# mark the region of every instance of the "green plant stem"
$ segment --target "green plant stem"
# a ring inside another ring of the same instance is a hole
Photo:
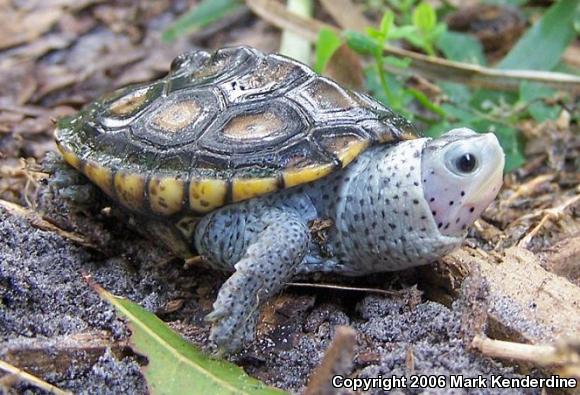
[[[398,101],[393,93],[390,89],[387,82],[384,68],[384,64],[382,56],[382,52],[375,53],[375,60],[378,70],[379,80],[382,88],[386,96],[388,101],[388,105],[395,109],[399,109],[400,105],[399,101]]]
[[[310,41],[306,39],[301,35],[285,29],[282,34],[280,49],[280,53],[287,56],[307,64],[311,64],[311,46]],[[313,4],[312,0],[287,0],[287,10],[302,17],[311,17],[313,13]]]

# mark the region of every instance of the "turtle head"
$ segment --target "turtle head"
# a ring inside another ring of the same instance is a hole
[[[495,135],[491,133],[479,134],[467,128],[460,128],[451,130],[439,138],[430,141],[424,146],[422,161],[422,177],[424,194],[441,234],[448,236],[456,236],[465,233],[465,229],[473,223],[494,199],[497,195],[502,184],[504,164],[504,153]]]

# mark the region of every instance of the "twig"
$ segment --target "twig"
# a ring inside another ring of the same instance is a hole
[[[30,383],[47,392],[59,395],[69,395],[73,393],[71,392],[62,390],[14,366],[1,360],[0,361],[0,369],[14,375],[23,381]]]
[[[580,92],[580,77],[563,73],[520,70],[506,70],[494,69],[472,64],[451,61],[436,57],[424,55],[411,51],[387,45],[383,48],[386,53],[403,58],[407,58],[411,60],[410,68],[430,78],[452,81],[477,87],[487,88],[499,90],[518,91],[520,82],[525,81],[542,83],[557,89],[574,93]],[[312,42],[316,41],[320,29],[325,28],[335,31],[335,33],[340,34],[340,30],[333,26],[312,18],[304,18],[288,12],[282,5],[275,1],[267,0],[246,0],[247,6],[256,14],[279,28],[294,31]]]
[[[548,220],[559,220],[563,216],[566,209],[578,201],[580,201],[580,195],[576,195],[566,201],[560,205],[556,207],[547,209],[543,209],[535,213],[530,214],[520,218],[520,221],[524,219],[530,218],[541,215],[544,215],[538,224],[524,237],[519,241],[518,246],[524,248],[528,246],[532,239],[541,229]]]
[[[294,282],[289,282],[285,284],[289,286],[300,287],[319,288],[340,290],[362,292],[367,292],[381,294],[389,295],[393,295],[397,296],[405,293],[408,291],[392,291],[380,289],[373,288],[355,287],[345,286],[330,284],[306,283]]]
[[[291,30],[284,30],[282,34],[280,49],[280,53],[307,64],[311,64],[311,43],[301,35]],[[287,0],[287,12],[304,17],[311,17],[313,8],[312,0]]]
[[[551,174],[543,174],[525,183],[518,186],[517,190],[502,203],[506,206],[511,206],[511,204],[521,196],[526,196],[530,194],[535,191],[538,186],[546,182],[552,181],[555,175]]]
[[[580,344],[577,342],[564,342],[558,345],[535,345],[496,340],[476,335],[472,341],[471,346],[483,354],[490,357],[502,359],[507,359],[528,362],[540,367],[557,366],[563,367],[568,375],[576,377],[580,377]]]
[[[0,200],[0,206],[7,210],[11,214],[23,217],[30,222],[31,225],[42,230],[54,232],[62,237],[70,240],[78,244],[95,249],[98,247],[91,243],[82,235],[72,232],[66,231],[51,223],[42,218],[42,216],[33,210],[24,207],[14,203],[1,199]]]
[[[332,385],[332,377],[335,375],[346,375],[352,364],[356,342],[356,331],[348,326],[341,326],[336,329],[334,338],[328,347],[324,356],[320,364],[316,369],[311,376],[307,387],[304,392],[305,395],[323,395],[336,393],[336,389]]]

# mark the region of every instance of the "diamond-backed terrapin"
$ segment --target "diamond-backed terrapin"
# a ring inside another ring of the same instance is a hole
[[[349,91],[298,62],[279,55],[267,55],[247,47],[221,49],[212,54],[199,50],[175,58],[167,77],[145,85],[125,88],[84,108],[77,116],[60,121],[56,133],[57,145],[67,163],[78,170],[145,224],[142,229],[171,246],[179,255],[200,255],[215,268],[234,272],[221,289],[208,319],[214,322],[210,337],[225,350],[238,350],[244,342],[253,339],[260,305],[296,274],[320,271],[354,275],[402,269],[431,262],[460,245],[468,227],[495,197],[501,185],[504,155],[494,134],[478,134],[466,128],[455,129],[437,139],[415,138],[411,124],[368,96]],[[324,238],[312,236],[310,226],[320,220],[330,225]]]

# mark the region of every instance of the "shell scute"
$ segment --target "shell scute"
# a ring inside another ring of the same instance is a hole
[[[369,146],[412,138],[415,132],[408,122],[368,96],[347,90],[327,78],[317,76],[308,66],[279,55],[266,55],[252,48],[239,47],[222,49],[212,53],[196,51],[176,57],[167,76],[155,82],[124,88],[89,105],[75,116],[61,121],[56,132],[57,144],[65,160],[81,171],[110,196],[130,209],[160,216],[198,216],[227,204],[259,196],[319,179],[348,164]]]

